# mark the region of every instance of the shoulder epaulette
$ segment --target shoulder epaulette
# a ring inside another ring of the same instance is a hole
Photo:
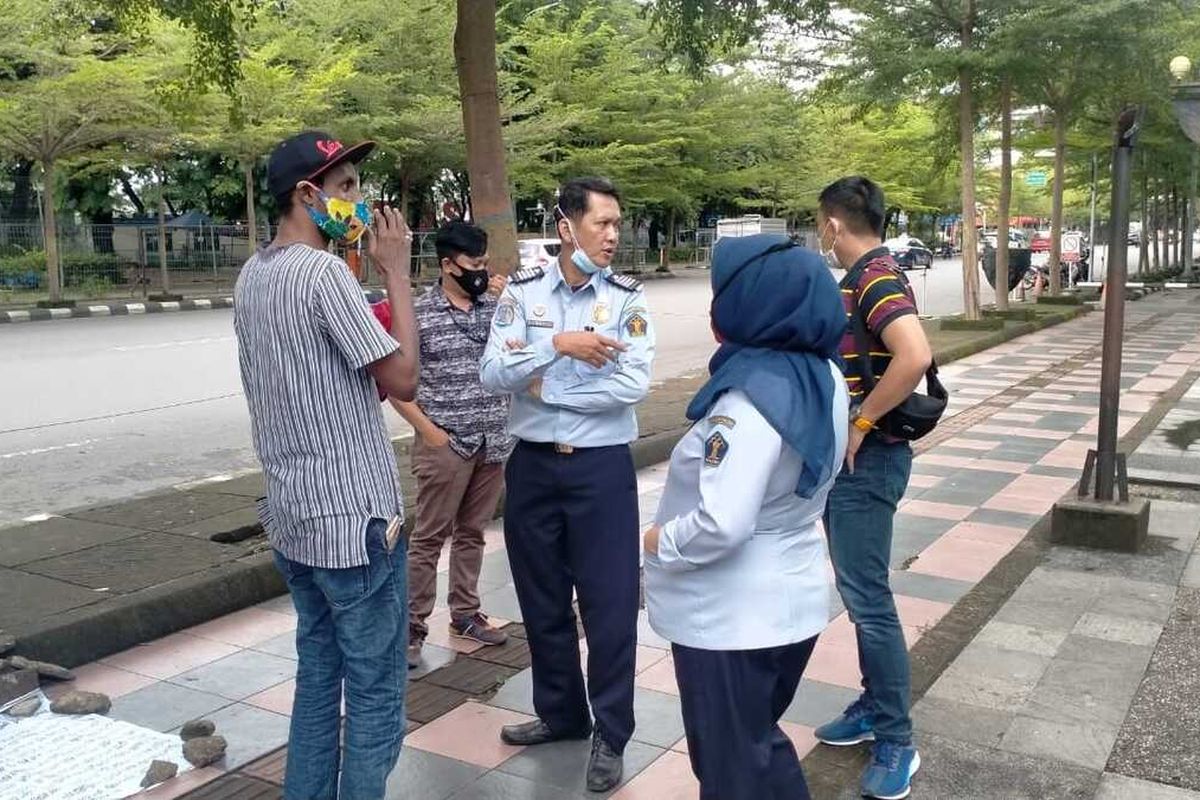
[[[509,282],[513,284],[524,284],[544,277],[545,273],[543,267],[532,267],[517,271],[510,276]]]
[[[615,273],[611,273],[606,276],[606,281],[619,288],[629,292],[636,292],[642,288],[642,282],[630,276]]]

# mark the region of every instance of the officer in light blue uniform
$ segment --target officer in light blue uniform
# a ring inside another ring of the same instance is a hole
[[[513,394],[509,430],[519,441],[506,467],[505,539],[532,656],[534,705],[539,718],[531,723],[504,727],[500,737],[509,744],[528,746],[563,739],[594,738],[586,783],[591,791],[609,791],[621,781],[623,751],[632,734],[637,615],[639,603],[638,504],[636,476],[629,444],[639,436],[634,407],[648,392],[655,342],[654,330],[641,283],[609,269],[618,241],[620,218],[619,194],[608,180],[591,178],[572,180],[562,187],[556,215],[562,248],[558,263],[513,274],[498,305],[481,369],[482,382],[488,390]],[[577,593],[588,648],[587,683],[582,673],[572,594]]]
[[[691,764],[701,786],[700,800],[807,800],[809,794],[795,749],[777,723],[791,702],[818,636],[829,620],[829,593],[825,542],[818,525],[847,445],[849,395],[835,358],[846,323],[839,291],[819,255],[794,245],[786,237],[762,235],[723,240],[713,252],[713,328],[723,343],[710,363],[711,377],[690,404],[686,415],[696,423],[675,448],[655,525],[646,533],[645,580],[647,608],[653,630],[671,641]]]

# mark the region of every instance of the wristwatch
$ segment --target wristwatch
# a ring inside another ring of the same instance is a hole
[[[875,422],[862,415],[860,412],[855,412],[850,420],[852,425],[863,433],[868,433],[876,429]]]

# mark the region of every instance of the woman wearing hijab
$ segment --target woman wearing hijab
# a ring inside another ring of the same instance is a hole
[[[848,396],[836,357],[847,320],[838,288],[820,256],[776,234],[723,239],[714,251],[712,325],[720,346],[710,363],[711,378],[689,405],[687,416],[696,423],[674,449],[656,524],[645,534],[645,597],[653,629],[671,642],[691,762],[705,800],[791,800],[810,797],[797,754],[777,722],[791,702],[819,634],[826,626],[830,612],[825,542],[817,526],[846,448]]]

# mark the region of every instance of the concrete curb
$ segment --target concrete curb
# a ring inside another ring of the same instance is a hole
[[[230,296],[188,299],[172,302],[140,301],[97,303],[81,303],[71,308],[56,308],[0,311],[0,324],[64,319],[135,315],[232,308],[234,299]]]
[[[234,307],[234,298],[229,295],[187,299],[175,302],[137,301],[78,302],[74,307],[44,309],[40,308],[13,310],[0,310],[0,324],[58,320],[64,319],[121,316],[204,310],[226,309]],[[675,273],[629,273],[640,281],[669,279],[678,277]],[[364,289],[364,295],[369,303],[375,303],[387,298],[383,289]],[[422,289],[430,284],[426,282],[418,282],[413,289]]]
[[[284,594],[287,588],[275,568],[270,551],[255,553],[213,568],[117,598],[54,615],[27,627],[9,631],[18,637],[17,653],[74,667]],[[1076,318],[1090,310],[1085,306],[1076,306],[1040,316],[1035,322],[1011,323],[989,335],[936,350],[937,362],[944,365],[1034,331]],[[640,469],[664,462],[690,426],[679,415],[680,423],[663,428],[632,443],[634,467]],[[221,484],[212,484],[206,491],[219,491]],[[406,515],[411,526],[414,513]]]

